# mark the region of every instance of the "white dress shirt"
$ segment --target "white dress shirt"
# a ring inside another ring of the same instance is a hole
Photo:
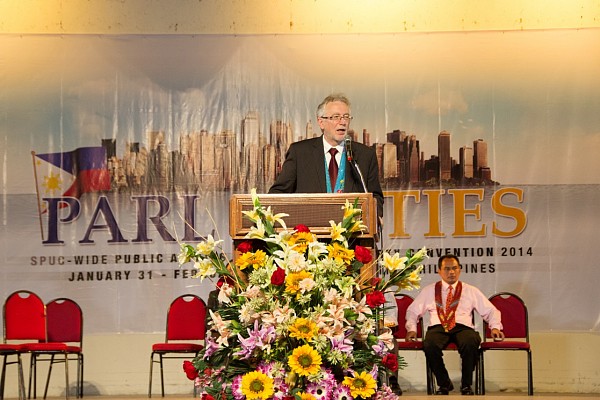
[[[475,310],[489,325],[491,329],[497,328],[502,331],[501,314],[483,294],[479,289],[462,281],[462,292],[456,312],[456,323],[474,328],[472,317],[472,311]],[[407,331],[416,331],[417,323],[418,319],[427,314],[431,325],[441,324],[437,311],[435,300],[435,287],[436,283],[432,283],[424,288],[408,308],[406,314],[406,327]],[[442,281],[442,306],[445,306],[449,285]],[[455,294],[457,282],[455,283],[452,288]]]
[[[324,151],[326,163],[328,166],[331,158],[329,151],[332,147],[335,147],[338,151],[336,154],[336,161],[338,166],[340,165],[342,154],[344,150],[345,146],[343,144],[336,146],[332,146],[326,141],[324,135],[323,137]]]

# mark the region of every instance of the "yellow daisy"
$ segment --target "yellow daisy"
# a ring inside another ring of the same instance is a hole
[[[293,372],[301,376],[307,376],[319,372],[322,361],[318,352],[308,345],[304,345],[293,350],[292,354],[288,358],[288,364]]]
[[[242,378],[241,390],[248,400],[260,399],[264,400],[271,397],[274,393],[273,379],[261,372],[256,371],[246,373]]]
[[[308,278],[312,278],[312,274],[306,271],[300,271],[298,272],[289,273],[286,277],[285,280],[286,287],[285,292],[291,294],[297,294],[300,290],[300,282],[304,279]]]
[[[374,394],[377,386],[375,379],[367,372],[364,371],[352,377],[345,377],[343,383],[346,386],[350,389],[351,394],[354,398],[359,397],[366,399]]]
[[[243,270],[249,266],[253,266],[254,270],[264,266],[267,261],[267,254],[262,250],[258,250],[255,252],[247,252],[240,255],[235,262],[236,266]]]
[[[311,340],[315,336],[317,332],[317,328],[316,323],[312,321],[305,318],[297,318],[294,322],[289,328],[290,336],[298,339]]]
[[[349,249],[337,242],[333,242],[333,243],[327,246],[328,253],[328,258],[334,259],[339,263],[344,263],[348,265],[351,263],[354,258],[354,250]]]

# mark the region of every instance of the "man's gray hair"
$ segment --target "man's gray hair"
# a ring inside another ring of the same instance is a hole
[[[318,118],[323,117],[325,113],[325,107],[328,103],[335,102],[342,102],[346,104],[349,108],[351,106],[350,102],[347,97],[343,94],[339,93],[329,94],[318,106],[317,109],[316,114]]]

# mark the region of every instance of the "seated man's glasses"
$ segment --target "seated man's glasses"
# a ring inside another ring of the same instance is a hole
[[[336,114],[333,115],[328,117],[324,116],[323,116],[319,118],[331,120],[337,122],[338,122],[343,119],[349,121],[353,119],[353,116],[346,114],[342,115]]]
[[[451,267],[444,267],[441,269],[445,272],[456,271],[460,268],[457,266],[453,266]]]

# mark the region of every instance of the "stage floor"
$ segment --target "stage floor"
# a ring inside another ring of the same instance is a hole
[[[600,394],[574,394],[552,393],[540,393],[533,396],[527,396],[526,394],[514,393],[491,393],[484,396],[475,396],[469,397],[474,399],[497,400],[525,400],[533,398],[537,400],[577,400],[586,398],[589,399],[600,399]],[[148,396],[84,396],[83,400],[147,400]],[[434,397],[433,395],[429,396],[424,393],[404,393],[401,397],[402,400],[421,400],[430,397]],[[152,398],[158,400],[162,399],[169,400],[192,400],[193,396],[170,396],[168,395],[163,398],[159,396],[153,396]],[[445,398],[451,400],[466,399],[459,393],[454,393]],[[65,397],[48,397],[47,400],[61,400]],[[75,397],[70,397],[70,400],[75,400]]]

